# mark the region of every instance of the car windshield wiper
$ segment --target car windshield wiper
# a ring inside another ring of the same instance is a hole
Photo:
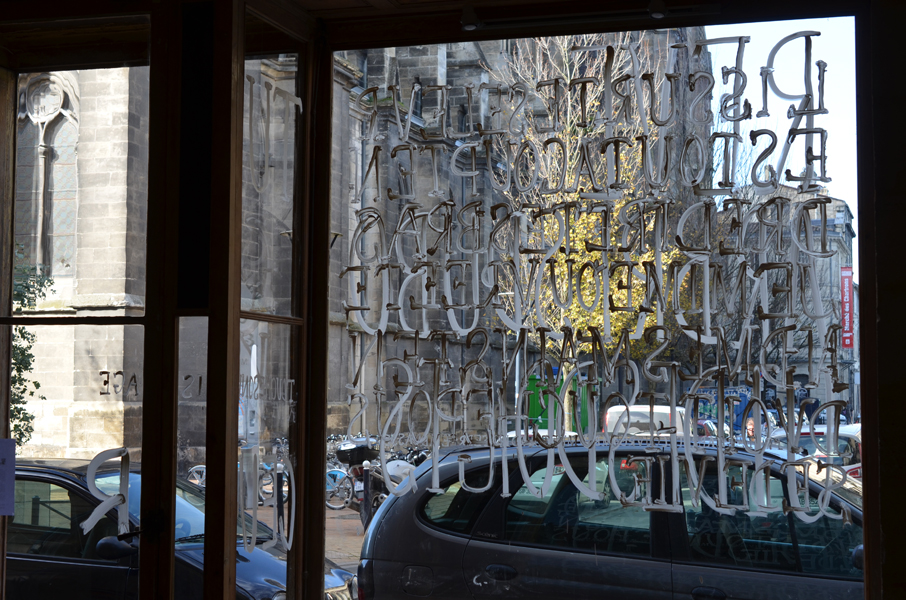
[[[273,540],[273,536],[256,536],[256,546],[266,542]],[[236,535],[240,540],[244,538],[251,538],[251,536],[245,536],[241,535]]]
[[[175,539],[175,542],[188,542],[203,541],[205,537],[205,534],[198,534],[194,535],[186,536]],[[260,536],[256,538],[256,545],[258,545],[272,540],[274,538],[272,536],[260,537]],[[241,534],[236,537],[241,540],[244,536],[243,536]],[[250,536],[245,536],[246,537],[252,537]]]

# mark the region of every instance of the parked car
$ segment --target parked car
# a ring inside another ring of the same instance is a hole
[[[556,438],[558,432],[549,430],[545,428],[538,429],[538,435],[544,439]],[[523,432],[522,439],[523,443],[528,443],[534,441],[534,428],[528,428]],[[562,435],[567,442],[578,441],[578,432],[572,431],[564,430]],[[515,443],[516,435],[516,431],[507,431],[507,436],[511,443]]]
[[[827,425],[827,411],[823,411],[816,419],[816,424],[820,424]],[[847,416],[841,413],[838,413],[838,419],[841,426],[848,425]]]
[[[15,514],[8,527],[6,596],[12,600],[119,600],[136,597],[138,580],[137,550],[124,542],[116,544],[117,524],[115,509],[109,512],[86,535],[80,526],[100,503],[89,491],[86,477],[89,461],[66,459],[16,459]],[[176,497],[175,598],[188,600],[202,597],[204,553],[204,491],[185,480],[178,480]],[[265,549],[262,544],[274,536],[271,529],[245,515],[247,532],[256,527],[260,547],[251,552],[244,550],[242,529],[237,527],[236,599],[285,600],[286,554],[278,545]],[[328,560],[325,565],[325,598],[332,600],[350,599],[349,582],[353,575]],[[139,529],[141,482],[140,466],[133,464],[129,476],[129,503],[130,523],[133,530]],[[97,471],[96,484],[100,491],[112,495],[119,492],[119,461],[106,463]],[[111,552],[120,556],[112,559]]]
[[[810,436],[810,430],[806,423],[799,440],[799,448],[803,450],[805,455],[825,462],[842,466],[847,472],[849,478],[861,479],[861,460],[862,456],[861,433],[861,424],[849,425],[843,425],[839,427],[837,456],[831,458],[816,445],[816,441],[827,451],[827,425],[815,425],[814,434]],[[772,435],[772,439],[780,444],[780,448],[786,448],[787,444],[786,432],[779,430]]]
[[[701,419],[697,421],[697,433],[699,437],[717,437],[718,428],[717,421],[710,419]],[[724,434],[726,440],[733,440],[733,434],[730,426],[726,423],[724,423]]]
[[[863,590],[861,563],[862,525],[861,483],[849,479],[830,496],[829,513],[850,512],[851,519],[832,519],[825,514],[808,523],[783,510],[764,512],[750,502],[749,511],[722,515],[705,503],[696,503],[685,479],[685,468],[680,468],[682,505],[678,512],[657,512],[613,500],[619,493],[595,501],[580,493],[566,473],[559,452],[552,463],[541,448],[527,454],[528,478],[537,487],[550,475],[549,491],[539,498],[525,485],[512,448],[506,450],[510,496],[501,496],[504,469],[496,468],[490,481],[488,449],[459,447],[439,459],[439,489],[431,489],[431,463],[424,464],[412,475],[418,480],[418,492],[393,497],[382,505],[364,539],[357,579],[359,600],[387,600],[429,597],[490,599],[496,597],[562,599],[596,598],[649,599],[726,598],[760,600],[782,597],[792,600],[862,598]],[[617,448],[614,476],[623,492],[660,498],[660,462],[638,443]],[[699,489],[717,496],[720,476],[726,478],[729,505],[747,502],[741,481],[753,481],[752,467],[739,466],[754,458],[739,447],[726,471],[706,469]],[[768,480],[771,506],[781,507],[788,492],[786,475],[780,472],[781,457],[771,460]],[[577,476],[588,486],[588,450],[573,444],[564,451]],[[817,511],[820,481],[801,482],[804,502]],[[597,445],[596,477],[608,476],[607,445]],[[458,478],[463,467],[465,485],[481,491],[466,491]],[[663,481],[672,486],[672,469],[667,467]],[[668,444],[655,441],[665,455]],[[495,463],[501,464],[500,450],[495,450]]]
[[[676,407],[677,424],[672,421],[670,406],[658,405],[651,407],[646,404],[638,404],[628,408],[620,404],[609,407],[605,414],[603,432],[620,436],[626,433],[633,436],[650,434],[650,422],[654,420],[654,431],[675,427],[679,433],[683,430],[685,411],[683,407]]]

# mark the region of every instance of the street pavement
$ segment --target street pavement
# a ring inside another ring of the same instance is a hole
[[[357,568],[363,539],[363,529],[359,514],[349,509],[344,509],[339,511],[327,510],[325,525],[325,539],[326,557],[336,563],[342,568],[355,572]],[[259,507],[257,513],[257,519],[270,526],[273,519],[274,509],[270,507]]]
[[[359,514],[349,509],[344,509],[339,511],[328,510],[325,522],[325,539],[326,557],[334,561],[341,567],[354,572],[358,564],[363,538],[363,529]]]

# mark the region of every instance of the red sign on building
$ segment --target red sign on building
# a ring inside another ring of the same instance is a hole
[[[842,335],[842,348],[854,348],[853,308],[852,279],[852,267],[843,267],[841,270],[841,290],[842,324],[843,328]]]

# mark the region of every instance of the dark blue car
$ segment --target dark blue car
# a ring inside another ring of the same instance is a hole
[[[15,515],[8,527],[7,596],[11,600],[46,600],[64,598],[68,600],[122,600],[137,597],[138,555],[120,551],[120,558],[110,558],[112,537],[117,534],[116,511],[112,510],[86,534],[80,526],[101,502],[89,492],[86,476],[89,461],[65,459],[18,459],[16,467]],[[175,598],[202,598],[204,548],[204,494],[202,488],[178,479],[176,501]],[[286,553],[279,544],[266,548],[274,533],[263,524],[246,517],[245,530],[257,527],[257,547],[251,552],[244,550],[241,528],[237,526],[236,598],[258,600],[281,600],[285,599]],[[353,575],[328,561],[325,566],[325,597],[334,600],[350,599],[348,581]],[[110,462],[97,471],[96,484],[99,490],[111,496],[119,491],[119,462]],[[137,530],[141,489],[140,467],[132,465],[129,483],[129,509],[131,526]]]

